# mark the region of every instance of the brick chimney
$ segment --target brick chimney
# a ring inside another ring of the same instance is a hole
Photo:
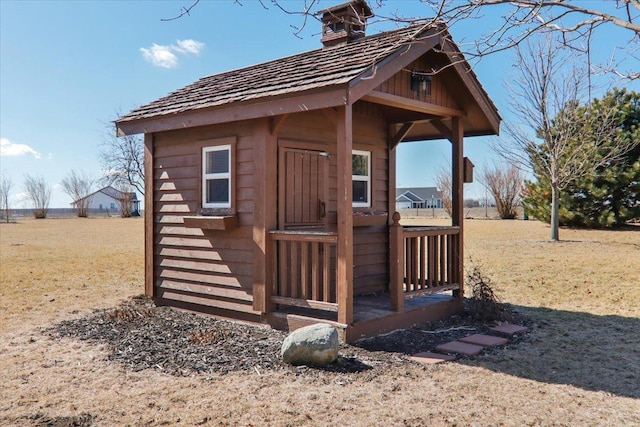
[[[342,4],[320,11],[322,18],[323,28],[321,41],[325,47],[341,44],[364,37],[365,35],[366,19],[374,15],[365,0],[352,0],[352,1]]]

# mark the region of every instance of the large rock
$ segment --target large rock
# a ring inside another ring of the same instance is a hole
[[[336,360],[338,355],[339,343],[338,334],[336,330],[333,326],[326,324],[319,323],[298,329],[287,336],[284,341],[281,350],[281,355],[285,363],[296,365],[325,366]]]

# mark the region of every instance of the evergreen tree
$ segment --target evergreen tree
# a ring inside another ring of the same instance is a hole
[[[594,174],[572,180],[560,196],[560,210],[559,214],[560,224],[593,227],[610,227],[623,225],[629,220],[640,217],[640,144],[620,158],[597,167]],[[632,142],[640,143],[640,94],[622,89],[615,89],[599,99],[595,99],[590,105],[581,107],[578,117],[595,116],[603,110],[609,111],[611,107],[616,107],[617,132],[615,137],[608,140],[600,152],[604,152],[614,144],[622,144]],[[533,165],[536,182],[526,182],[523,203],[529,215],[543,221],[550,222],[550,184],[544,175],[536,169],[540,166]],[[577,147],[586,144],[593,144],[593,136],[587,131],[575,136],[573,140]],[[594,158],[594,164],[600,159]]]

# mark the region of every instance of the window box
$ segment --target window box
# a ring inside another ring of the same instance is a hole
[[[353,226],[355,227],[370,226],[383,225],[387,224],[388,218],[388,214],[386,213],[368,214],[362,215],[358,213],[354,213],[353,218]]]
[[[184,226],[188,228],[197,228],[211,230],[230,230],[237,227],[238,220],[236,215],[226,215],[222,216],[189,216],[183,217],[184,221]]]

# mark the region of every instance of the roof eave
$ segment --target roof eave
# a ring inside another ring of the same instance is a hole
[[[476,76],[469,64],[455,44],[450,40],[446,38],[443,41],[443,52],[450,60],[454,69],[457,73],[464,83],[482,112],[490,126],[491,130],[478,131],[472,136],[489,135],[498,135],[500,126],[502,119],[495,105],[488,95],[486,91],[482,86]],[[457,60],[451,56],[459,55],[463,60]]]
[[[292,93],[278,97],[260,98],[254,100],[212,107],[191,110],[148,118],[119,120],[114,121],[119,136],[173,130],[260,118],[265,118],[288,114],[346,105],[348,98],[348,87],[345,83],[311,90]]]

